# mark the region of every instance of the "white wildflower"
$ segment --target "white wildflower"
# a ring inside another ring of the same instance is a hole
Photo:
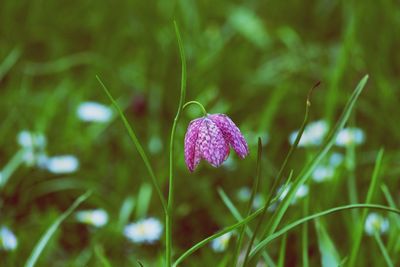
[[[340,131],[336,139],[336,145],[346,147],[344,146],[354,145],[358,145],[364,143],[365,139],[365,135],[364,133],[361,129],[357,128],[345,128]]]
[[[77,111],[77,117],[83,121],[92,122],[108,122],[112,117],[113,112],[110,108],[106,106],[96,102],[83,102],[78,106]]]
[[[78,170],[79,166],[79,162],[77,158],[75,156],[71,155],[63,155],[61,156],[56,156],[48,158],[46,162],[44,163],[47,170],[53,173],[57,174],[72,173]]]
[[[19,132],[17,138],[18,143],[21,147],[22,151],[22,159],[25,164],[30,167],[36,165],[40,166],[40,159],[46,154],[45,150],[47,143],[46,137],[40,133],[35,133],[24,130]]]
[[[32,149],[37,148],[45,148],[47,144],[47,142],[46,138],[43,134],[30,132],[26,130],[22,130],[24,131],[19,132],[17,138],[17,140],[19,144],[22,148],[28,148]]]
[[[295,194],[291,204],[295,204],[297,200],[304,197],[308,194],[309,190],[308,186],[306,185],[301,185],[297,190]],[[285,185],[281,186],[278,190],[278,199],[281,201],[283,201],[289,192],[290,189],[292,185],[290,184],[286,185],[285,187]]]
[[[302,147],[311,146],[317,146],[321,144],[329,129],[329,126],[327,122],[323,120],[319,120],[311,123],[307,125],[305,129],[298,145],[299,146],[304,146]],[[294,131],[289,137],[289,141],[292,145],[295,142],[297,135],[299,131]]]
[[[388,231],[389,227],[389,223],[388,219],[383,217],[380,215],[376,213],[370,213],[367,217],[366,221],[365,222],[365,231],[368,235],[373,236],[375,232],[382,234]]]
[[[229,244],[230,239],[233,233],[229,232],[219,237],[212,240],[211,244],[211,248],[216,252],[222,252],[226,250]]]
[[[76,212],[75,215],[77,221],[97,227],[101,227],[108,223],[108,214],[105,210],[101,209],[96,209],[94,210],[85,210]]]
[[[334,167],[337,167],[342,164],[343,160],[344,160],[344,156],[340,153],[335,152],[333,153],[332,153],[329,159],[329,164]]]
[[[131,223],[126,226],[125,225],[124,234],[128,239],[134,243],[146,243],[151,244],[155,242],[160,239],[163,230],[163,226],[159,220],[154,218],[143,219],[138,221],[134,223]]]
[[[330,166],[326,166],[320,165],[316,167],[312,174],[312,179],[316,182],[318,183],[326,181],[332,179],[332,178],[334,175],[334,168]]]
[[[8,227],[3,226],[0,230],[0,249],[2,249],[8,251],[14,250],[16,249],[18,245],[18,241],[16,237],[12,231],[7,228]]]

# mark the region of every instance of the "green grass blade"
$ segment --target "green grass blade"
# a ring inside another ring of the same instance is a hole
[[[339,132],[344,126],[348,120],[351,113],[355,105],[356,101],[366,85],[368,78],[367,74],[359,83],[348,101],[338,121],[328,137],[320,151],[313,159],[310,163],[306,165],[299,175],[295,180],[286,197],[281,203],[278,207],[271,220],[266,232],[265,236],[269,236],[275,231],[282,219],[294,197],[296,192],[301,185],[305,183],[312,173],[313,171],[318,165],[334,144],[336,137]]]
[[[117,111],[127,131],[130,138],[134,144],[146,167],[151,179],[151,181],[160,199],[163,208],[165,213],[167,212],[167,208],[166,201],[164,197],[158,184],[157,179],[154,173],[153,169],[147,156],[137,137],[125,116],[123,112],[107,88],[98,76],[96,77],[101,86],[112,103]]]
[[[308,224],[306,223],[304,223],[302,227],[302,261],[303,267],[308,267],[309,265],[308,247],[309,242],[308,237]],[[309,210],[309,196],[307,195],[304,200],[303,203],[303,213],[305,217],[308,214]]]
[[[333,208],[304,217],[298,220],[287,225],[280,230],[270,235],[257,244],[251,252],[250,257],[252,257],[266,246],[272,241],[281,236],[285,234],[296,227],[304,223],[312,220],[318,218],[331,214],[341,211],[344,211],[354,209],[359,209],[364,208],[375,209],[383,211],[392,212],[400,215],[400,210],[385,206],[381,205],[373,204],[349,204],[351,205],[346,205]]]
[[[23,162],[24,151],[21,149],[16,153],[6,165],[0,173],[0,190],[5,186],[11,176]]]
[[[218,192],[222,200],[236,220],[239,221],[243,220],[243,217],[230,199],[226,194],[222,188],[218,188]],[[273,260],[268,254],[266,251],[262,251],[262,256],[269,267],[275,267],[276,265]],[[253,233],[249,227],[245,227],[245,231],[248,237],[252,238]],[[256,238],[256,242],[258,241]]]
[[[288,153],[285,158],[283,163],[280,169],[276,179],[275,179],[262,212],[257,223],[254,233],[252,237],[249,242],[249,244],[245,254],[243,266],[247,266],[249,254],[255,240],[257,234],[262,224],[267,210],[269,206],[278,187],[281,183],[284,178],[285,171],[288,163],[297,147],[300,141],[306,126],[309,119],[309,112],[311,104],[310,99],[313,90],[319,86],[321,82],[318,82],[311,88],[307,96],[306,103],[305,115],[301,126],[294,143],[290,148]]]
[[[208,237],[197,243],[187,250],[174,262],[173,267],[177,266],[184,260],[189,256],[213,240],[229,232],[231,232],[237,229],[243,225],[248,223],[253,220],[258,216],[261,214],[263,208],[260,208],[249,216],[238,222],[230,226],[226,227],[222,230]]]
[[[111,263],[109,261],[104,254],[103,248],[99,245],[95,245],[94,250],[96,256],[98,260],[101,264],[101,266],[106,267],[112,267]]]
[[[62,72],[77,66],[84,65],[94,65],[92,64],[99,61],[95,54],[84,52],[75,54],[69,55],[53,61],[42,63],[28,63],[25,68],[24,72],[28,75],[33,75],[31,76],[40,75],[45,75],[57,73]]]
[[[151,185],[147,183],[143,183],[140,188],[137,197],[136,213],[136,217],[134,218],[140,219],[146,217],[150,203],[152,194],[152,189]]]
[[[31,254],[27,260],[24,266],[27,267],[34,267],[39,257],[43,251],[50,239],[65,219],[83,202],[91,195],[91,191],[87,191],[86,193],[77,198],[71,206],[57,218],[54,222],[47,230],[35,246]]]
[[[277,266],[282,267],[286,266],[285,265],[285,256],[287,240],[287,235],[285,234],[281,242],[281,246],[280,248],[278,264]]]
[[[260,180],[261,172],[261,165],[262,145],[261,138],[258,138],[257,160],[256,163],[256,176],[255,180],[253,184],[251,195],[248,204],[246,214],[246,216],[250,215],[252,210],[254,198],[258,190]],[[234,257],[234,262],[233,266],[237,266],[238,260],[240,255],[240,251],[242,246],[243,239],[245,230],[247,225],[243,225],[239,230],[239,234],[238,239],[236,245]]]
[[[400,240],[398,237],[400,234],[400,219],[397,219],[394,214],[390,214],[389,217],[391,217],[391,222],[395,223],[394,224],[392,228],[391,226],[391,233],[394,233],[389,235],[387,243],[388,251],[392,251],[392,260],[395,264],[397,262],[400,255],[399,255],[398,251],[400,251]],[[397,208],[396,204],[392,196],[389,191],[388,187],[384,184],[381,184],[381,189],[389,206],[393,208]]]
[[[364,210],[359,224],[356,229],[356,232],[352,247],[348,265],[350,267],[355,265],[360,246],[362,238],[363,231],[364,229],[364,225],[367,215],[368,210]],[[365,203],[369,204],[372,200],[372,198],[375,192],[377,187],[379,174],[381,169],[384,150],[382,148],[378,153],[376,160],[375,165],[373,172],[371,181],[369,187]]]
[[[315,221],[316,232],[317,232],[319,250],[321,255],[321,263],[323,267],[335,267],[340,266],[341,259],[339,253],[338,253],[336,248],[327,231],[321,222],[317,219]]]
[[[134,197],[132,196],[127,196],[121,206],[119,214],[118,224],[121,229],[127,224],[135,206],[136,202]]]
[[[377,231],[375,231],[374,236],[377,243],[386,262],[388,267],[392,267],[394,266],[387,251],[379,234]]]
[[[9,71],[16,63],[21,55],[21,50],[19,47],[15,47],[10,53],[4,60],[0,65],[0,81],[2,80]]]

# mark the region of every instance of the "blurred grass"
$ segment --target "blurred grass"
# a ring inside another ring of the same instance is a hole
[[[348,177],[352,175],[359,199],[365,199],[378,148],[385,147],[384,167],[378,186],[385,184],[384,194],[376,192],[375,202],[400,207],[399,155],[400,55],[397,51],[400,44],[400,4],[395,1],[295,1],[195,1],[191,0],[94,2],[90,1],[18,1],[4,0],[0,4],[0,163],[2,170],[19,150],[16,140],[17,133],[24,129],[41,132],[47,136],[49,155],[74,154],[80,159],[80,171],[69,175],[54,175],[39,169],[20,166],[10,177],[0,193],[0,224],[8,225],[18,237],[18,249],[13,252],[0,251],[1,266],[22,266],[41,234],[70,203],[86,188],[95,192],[84,208],[104,208],[110,215],[109,225],[97,231],[68,219],[45,249],[37,266],[96,266],[107,261],[113,266],[137,265],[138,258],[145,266],[162,266],[163,242],[150,246],[131,245],[123,236],[121,229],[125,223],[146,216],[163,217],[157,196],[147,190],[146,170],[120,122],[114,118],[109,124],[91,125],[79,121],[75,114],[78,103],[90,100],[107,104],[108,100],[99,87],[95,75],[99,73],[123,108],[150,158],[164,195],[167,189],[168,137],[179,97],[180,65],[172,21],[176,19],[180,26],[188,63],[188,99],[196,99],[203,103],[209,112],[228,113],[249,138],[251,156],[242,162],[232,153],[232,167],[214,169],[204,164],[192,175],[184,167],[182,141],[176,142],[176,204],[174,230],[175,253],[179,254],[199,240],[236,221],[226,209],[217,192],[218,186],[233,197],[239,188],[253,184],[258,136],[268,135],[268,143],[264,141],[263,174],[260,191],[266,196],[288,149],[288,134],[300,126],[308,87],[320,79],[323,86],[314,92],[311,120],[324,118],[334,124],[354,85],[366,73],[370,74],[369,84],[358,103],[350,124],[365,130],[366,144],[356,148],[354,166],[350,169],[340,167],[332,180],[323,184],[310,184],[309,214],[334,206],[351,203],[347,191]],[[287,234],[285,266],[301,266],[302,258],[307,251],[310,266],[320,266],[319,238],[313,228],[308,228],[308,249],[304,253],[300,228]],[[344,258],[350,254],[352,243],[351,237],[357,225],[348,213],[341,213],[324,222],[324,227],[340,255]],[[385,262],[374,238],[364,237],[356,266],[382,266]],[[389,233],[382,238],[394,265],[399,264],[400,256],[398,217],[390,216],[391,227]],[[187,266],[213,265],[221,259],[221,266],[227,266],[229,258],[204,248],[186,262]],[[314,153],[314,149],[299,149],[289,167],[298,173]],[[188,121],[200,115],[196,109],[188,109],[177,129],[177,140],[182,140]],[[281,239],[268,248],[268,252],[277,263]],[[285,221],[303,216],[302,208],[293,208],[286,214]],[[152,150],[150,144],[160,138],[162,149]],[[247,206],[231,197],[243,215]]]

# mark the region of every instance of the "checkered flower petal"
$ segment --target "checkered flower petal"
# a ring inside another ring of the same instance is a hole
[[[218,126],[218,127],[222,132],[225,138],[228,143],[242,159],[246,157],[249,153],[248,145],[245,139],[239,129],[235,124],[229,117],[224,114],[213,114],[208,117]]]
[[[219,166],[228,158],[231,146],[241,158],[245,158],[249,152],[248,145],[242,134],[238,128],[229,117],[223,114],[211,114],[191,121],[186,132],[184,143],[185,161],[190,172],[193,172],[202,158],[215,167]]]

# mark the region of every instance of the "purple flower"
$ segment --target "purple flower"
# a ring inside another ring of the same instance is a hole
[[[219,166],[228,158],[231,146],[239,156],[240,158],[244,158],[248,155],[249,151],[247,143],[237,126],[234,123],[229,117],[223,114],[208,114],[208,115],[191,121],[186,132],[184,144],[185,148],[185,162],[190,172],[192,173],[202,158],[209,162],[212,166],[217,167]]]

